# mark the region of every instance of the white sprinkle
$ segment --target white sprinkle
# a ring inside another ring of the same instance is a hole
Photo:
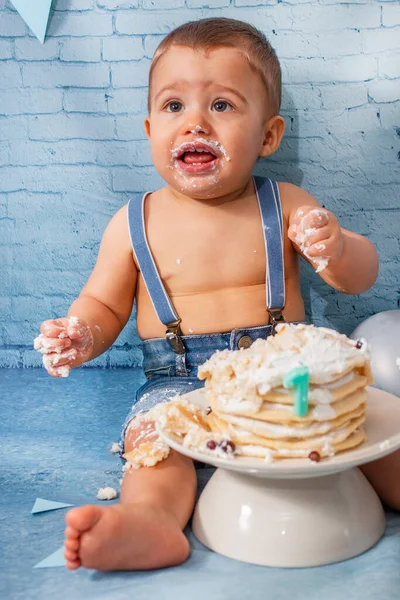
[[[188,328],[188,332],[190,333],[194,333],[194,330],[190,328]]]
[[[109,500],[113,499],[117,497],[117,493],[115,489],[110,487],[105,487],[107,488],[100,488],[97,493],[97,498],[100,500]]]
[[[177,265],[178,263],[179,265],[182,261],[182,259],[178,258],[176,260]]]
[[[113,443],[110,450],[111,450],[112,453],[117,453],[121,452],[121,448],[119,444],[117,443]]]

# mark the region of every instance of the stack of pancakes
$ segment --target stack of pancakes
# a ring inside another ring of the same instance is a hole
[[[201,408],[190,402],[190,396],[179,396],[170,402],[159,404],[146,415],[146,419],[156,422],[165,433],[179,439],[184,446],[212,454],[230,457],[238,456],[259,457],[269,462],[278,458],[310,458],[315,461],[355,447],[367,439],[361,425],[365,422],[367,394],[366,386],[372,382],[369,352],[365,340],[354,341],[333,330],[308,325],[282,324],[277,327],[277,333],[266,340],[256,340],[250,348],[233,351],[226,350],[217,352],[199,368],[198,377],[205,380],[205,393],[209,409]],[[284,375],[299,367],[306,367],[309,375],[308,410],[306,416],[298,416],[294,409],[294,389],[284,388]]]
[[[367,395],[366,386],[372,382],[367,344],[360,340],[356,342],[333,330],[307,325],[282,324],[278,326],[276,335],[265,340],[258,340],[247,350],[216,352],[199,370],[199,377],[206,380],[205,388],[208,401],[212,410],[206,419],[211,432],[225,432],[235,445],[235,453],[246,456],[261,457],[267,459],[289,457],[308,457],[312,453],[319,458],[330,456],[358,445],[367,439],[361,425],[365,420]],[[309,374],[308,413],[305,417],[296,416],[294,409],[294,389],[286,389],[283,384],[285,374],[298,367],[307,367]]]

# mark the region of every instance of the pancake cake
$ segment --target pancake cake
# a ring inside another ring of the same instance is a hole
[[[182,445],[210,454],[232,458],[236,456],[257,457],[270,462],[276,459],[293,458],[309,458],[316,461],[356,447],[367,439],[362,426],[365,420],[367,396],[366,386],[372,382],[369,351],[365,340],[355,341],[333,330],[312,325],[284,323],[277,326],[275,335],[266,340],[258,339],[247,349],[218,351],[198,369],[198,377],[205,380],[205,393],[209,407],[205,409],[194,405],[187,396],[178,396],[169,402],[159,404],[143,416],[146,420],[155,421],[162,430],[180,440]],[[300,367],[308,373],[308,406],[303,417],[295,411],[295,389],[287,387],[285,376]],[[124,456],[135,463],[135,450]]]

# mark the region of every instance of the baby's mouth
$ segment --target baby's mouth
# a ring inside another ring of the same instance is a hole
[[[218,161],[222,153],[218,142],[209,141],[201,139],[191,142],[186,142],[175,148],[171,152],[174,165],[187,173],[201,173],[208,172],[215,169]]]

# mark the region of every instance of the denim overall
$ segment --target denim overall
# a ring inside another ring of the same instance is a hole
[[[178,394],[183,394],[204,386],[204,382],[197,379],[198,366],[204,363],[215,351],[228,349],[235,350],[248,347],[258,338],[266,338],[273,333],[274,326],[283,319],[282,312],[285,302],[285,290],[283,248],[283,226],[281,205],[277,183],[261,177],[254,177],[255,186],[263,225],[266,255],[266,308],[270,316],[270,324],[258,327],[240,328],[224,333],[193,335],[181,335],[180,326],[180,319],[175,310],[161,280],[147,242],[144,219],[144,205],[147,194],[144,195],[141,202],[131,199],[128,205],[128,221],[133,250],[147,289],[159,320],[166,326],[166,334],[164,338],[147,339],[143,341],[143,350],[144,358],[143,367],[148,381],[138,389],[132,409],[125,421],[120,444],[122,448],[126,430],[131,420],[140,412],[150,409],[159,402],[168,401]]]

